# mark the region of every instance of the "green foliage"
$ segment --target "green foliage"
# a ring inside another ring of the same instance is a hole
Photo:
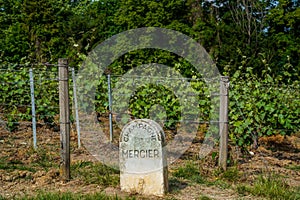
[[[21,121],[30,121],[32,116],[31,105],[31,96],[29,74],[28,66],[22,65],[9,65],[9,64],[2,67],[0,73],[0,81],[1,85],[0,90],[1,94],[0,99],[0,107],[1,109],[0,118],[7,122],[6,126],[9,131],[13,131],[17,129],[18,123]],[[58,114],[58,94],[57,67],[48,68],[44,66],[40,66],[33,70],[35,93],[36,117],[38,121],[49,123],[54,123],[54,116]]]
[[[54,118],[59,112],[59,105],[58,84],[59,84],[58,77],[58,67],[54,66],[53,67],[39,66],[38,68],[33,70],[34,78],[35,95],[36,113],[37,119],[47,123],[52,123],[55,121]],[[46,90],[44,89],[47,88]]]
[[[269,49],[271,47],[277,50],[276,52],[272,52],[272,61],[269,66],[277,73],[282,73],[287,70],[281,70],[283,65],[288,62],[289,62],[293,65],[295,70],[299,72],[300,68],[299,59],[300,48],[299,44],[300,40],[299,36],[300,32],[299,28],[300,14],[300,5],[299,1],[280,0],[277,6],[275,6],[272,8],[267,16],[269,27],[268,31],[269,33],[268,38],[269,44],[265,47]]]
[[[18,121],[23,120],[30,120],[29,114],[31,109],[23,105],[30,105],[30,89],[29,82],[27,77],[24,76],[28,76],[26,68],[20,68],[15,71],[16,66],[8,66],[5,70],[5,68],[0,71],[1,76],[0,77],[1,86],[0,89],[1,97],[0,95],[1,117],[7,121],[8,121],[7,126],[8,130],[12,131],[16,129]]]
[[[146,118],[151,117],[155,110],[158,111],[155,116],[161,120],[166,119],[166,127],[174,127],[177,121],[182,119],[182,112],[190,110],[189,114],[193,115],[200,111],[200,121],[208,121],[210,116],[210,107],[211,105],[208,87],[201,78],[201,76],[193,66],[175,54],[161,50],[151,49],[144,49],[137,51],[129,52],[115,61],[109,68],[111,74],[111,82],[113,90],[113,108],[114,112],[121,115],[125,112],[136,118]],[[100,113],[107,112],[108,102],[107,80],[103,75],[99,81],[96,94],[96,111]],[[163,70],[163,75],[159,72],[154,73],[149,66],[149,71],[145,67],[139,72],[137,68],[146,63],[153,63],[162,64],[173,67],[167,70]],[[180,102],[186,94],[190,99],[191,96],[187,95],[190,91],[196,100],[198,97],[199,110],[195,109],[191,103]],[[190,84],[190,90],[187,92],[186,84]],[[178,74],[184,79],[178,80]],[[174,92],[170,86],[175,86]],[[122,108],[128,108],[128,110],[122,110]],[[90,89],[90,85],[85,88]],[[85,91],[79,92],[83,94]],[[157,105],[161,108],[157,109]],[[123,81],[120,86],[120,81]],[[116,91],[116,86],[119,89]],[[123,112],[117,113],[121,110]]]
[[[248,145],[261,136],[268,136],[276,134],[289,134],[299,130],[300,103],[299,96],[299,80],[294,81],[289,77],[293,76],[288,73],[284,76],[279,75],[275,77],[270,76],[268,72],[269,68],[262,71],[263,72],[262,77],[258,77],[253,71],[252,67],[241,66],[233,75],[231,78],[230,99],[230,111],[229,115],[230,131],[230,138],[239,145]],[[290,63],[284,66],[290,67]]]
[[[180,116],[180,105],[178,101],[172,92],[166,89],[162,86],[157,86],[151,85],[148,87],[144,87],[140,88],[137,92],[136,90],[134,95],[131,97],[130,108],[134,117],[142,119],[143,118],[149,118],[151,109],[153,106],[158,104],[164,107],[163,108],[163,109],[166,113],[156,110],[151,112],[155,112],[155,116],[156,116],[160,119],[164,119],[162,118],[166,117],[170,119],[167,123],[167,127],[174,126],[174,122],[171,121],[174,120],[178,120],[178,116]],[[163,116],[166,115],[168,116]]]
[[[22,63],[27,61],[34,62],[55,62],[58,58],[69,57],[72,64],[77,65],[82,59],[82,55],[86,54],[97,44],[113,34],[117,33],[118,27],[115,27],[112,19],[116,9],[118,9],[118,1],[114,0],[100,1],[96,1],[86,0],[73,2],[72,1],[40,0],[42,1],[27,0],[21,1],[15,0],[0,1],[0,19],[1,23],[0,38],[0,61],[4,61],[14,63]]]
[[[180,0],[168,1],[143,0],[139,1],[129,0],[109,0],[97,1],[87,0],[67,1],[45,0],[38,1],[30,0],[1,0],[0,5],[0,60],[16,63],[29,61],[34,62],[46,62],[55,61],[60,57],[70,57],[70,63],[78,67],[83,58],[98,44],[114,34],[133,28],[151,26],[169,28],[189,35],[203,45],[213,58],[222,73],[230,61],[232,70],[230,76],[239,68],[242,59],[236,56],[236,49],[240,49],[247,58],[247,65],[252,67],[257,75],[261,74],[263,66],[258,55],[264,54],[266,63],[272,68],[272,75],[283,73],[282,67],[290,60],[296,71],[300,71],[299,58],[299,23],[300,15],[299,2],[295,1],[282,0],[277,3],[273,1],[234,1],[222,0],[206,1],[190,0],[184,1]]]
[[[122,30],[126,30],[134,28],[147,27],[167,27],[176,30],[184,32],[189,29],[187,25],[189,23],[185,15],[187,11],[187,7],[184,1],[178,0],[171,1],[165,0],[160,1],[146,0],[139,1],[129,0],[121,0],[120,3],[120,9],[116,12],[114,21],[124,29]]]
[[[72,13],[69,20],[64,22],[66,23],[64,31],[68,32],[67,33],[68,46],[66,47],[67,55],[70,59],[70,64],[76,66],[81,66],[81,63],[89,52],[95,48],[98,44],[102,42],[106,39],[120,32],[120,27],[114,23],[114,17],[115,13],[119,8],[119,0],[104,0],[100,1],[84,0],[80,0],[70,5],[70,9]]]

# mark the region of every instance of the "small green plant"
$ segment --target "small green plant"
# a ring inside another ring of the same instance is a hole
[[[238,170],[237,167],[232,167],[230,168],[229,168],[221,174],[221,178],[227,181],[234,182],[235,182],[239,179],[240,175]]]
[[[202,195],[199,197],[199,200],[210,200],[212,199],[206,196]]]
[[[16,116],[18,112],[17,109],[13,109],[10,114],[9,113],[6,117],[7,121],[6,126],[7,130],[11,132],[16,131],[18,128],[18,124],[19,126],[18,120]]]

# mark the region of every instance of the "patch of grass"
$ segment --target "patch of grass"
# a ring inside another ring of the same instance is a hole
[[[201,176],[199,167],[197,167],[194,163],[190,162],[189,161],[186,165],[178,168],[177,171],[174,172],[173,175],[174,176],[178,178],[183,178],[189,180],[190,180],[197,183],[202,184],[206,182],[206,180]]]
[[[15,198],[18,200],[83,200],[81,199],[88,200],[120,200],[124,199],[117,196],[109,196],[103,193],[84,194],[78,194],[69,192],[65,193],[52,193],[40,192],[37,196],[33,197],[31,197]],[[133,200],[136,198],[126,197],[125,200]]]
[[[33,166],[40,167],[41,167],[47,170],[54,167],[55,168],[59,167],[59,164],[54,162],[53,161],[53,155],[51,155],[51,151],[45,150],[47,149],[40,148],[37,150],[33,150],[33,154],[36,154],[37,158]]]
[[[23,171],[27,171],[34,172],[36,171],[33,167],[24,165],[21,161],[13,160],[15,161],[6,161],[8,160],[4,158],[0,158],[0,169],[6,170],[9,171],[19,170]]]
[[[223,189],[227,189],[231,187],[232,183],[232,182],[236,182],[239,180],[240,174],[240,173],[236,167],[230,167],[225,171],[218,169],[214,170],[213,175],[215,176],[215,180],[210,181],[206,181],[205,184],[207,186],[216,186]]]
[[[217,186],[223,189],[231,188],[231,184],[227,182],[230,181],[234,181],[238,180],[238,172],[237,168],[232,168],[228,169],[228,171],[221,173],[221,170],[218,176],[221,177],[213,181],[208,180],[202,176],[200,172],[200,169],[195,163],[189,162],[183,166],[178,168],[174,173],[173,171],[173,176],[177,178],[183,178],[199,184],[203,184],[207,186]]]
[[[206,185],[208,186],[212,186],[213,185],[218,186],[218,187],[223,189],[227,189],[231,187],[231,186],[232,185],[227,182],[223,180],[219,179],[213,182],[208,182],[210,183]]]
[[[85,181],[88,184],[99,184],[105,186],[117,186],[119,183],[119,171],[117,170],[107,166],[100,163],[95,163],[91,162],[87,161],[89,162],[81,162],[75,163],[71,165],[71,176],[74,178],[78,178]]]
[[[178,200],[174,197],[165,197],[164,200]]]
[[[169,193],[175,194],[178,193],[188,185],[188,184],[181,180],[179,180],[179,178],[174,177],[170,177],[169,180]]]
[[[201,195],[199,198],[199,200],[210,200],[212,199],[204,195]]]
[[[260,196],[265,197],[270,199],[279,200],[283,199],[288,200],[293,200],[300,199],[300,188],[293,188],[287,185],[283,180],[278,177],[274,175],[272,175],[267,177],[261,176],[260,175],[256,181],[255,181],[253,186],[249,186],[243,185],[237,187],[237,189],[238,193],[243,195],[250,194],[254,195],[255,196]]]
[[[232,182],[236,182],[239,179],[240,175],[238,170],[237,167],[233,167],[229,168],[220,175],[221,179]]]
[[[57,163],[53,162],[54,158],[52,154],[44,148],[40,148],[36,150],[32,148],[27,151],[25,149],[26,153],[26,154],[30,155],[35,158],[28,164],[24,164],[22,160],[23,159],[25,159],[21,157],[19,158],[15,157],[14,159],[10,159],[10,157],[6,156],[0,157],[0,169],[3,169],[8,171],[8,172],[16,170],[25,171],[35,172],[39,170],[41,168],[47,170],[54,167],[56,168],[60,165]]]
[[[288,169],[296,171],[300,171],[300,165],[289,165],[291,166],[287,166],[286,169]]]

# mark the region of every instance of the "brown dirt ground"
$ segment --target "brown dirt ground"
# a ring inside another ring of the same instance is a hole
[[[59,133],[45,127],[38,127],[38,150],[41,149],[45,151],[50,163],[55,164],[43,167],[41,166],[34,172],[25,167],[30,166],[41,159],[37,153],[32,148],[32,131],[30,126],[21,125],[18,131],[11,133],[0,127],[0,149],[2,162],[7,163],[8,167],[16,164],[23,165],[24,169],[0,169],[0,195],[7,198],[21,197],[25,195],[35,195],[38,191],[57,192],[91,193],[98,192],[102,192],[112,195],[117,195],[121,197],[131,196],[133,195],[121,192],[119,187],[105,186],[94,184],[87,184],[83,181],[77,178],[73,178],[67,182],[61,180],[58,167],[60,162],[59,148],[60,138]],[[214,199],[261,199],[250,195],[241,197],[234,188],[239,184],[252,184],[259,175],[275,174],[283,177],[287,184],[294,186],[300,186],[300,134],[292,136],[280,136],[264,137],[259,140],[260,145],[258,149],[253,150],[254,156],[247,153],[241,153],[239,149],[234,146],[230,146],[229,151],[231,160],[235,162],[240,175],[236,181],[226,181],[231,187],[223,187],[219,185],[215,185],[197,184],[187,180],[175,179],[170,185],[170,191],[165,198],[174,199],[197,199],[202,195]],[[202,175],[212,182],[221,177],[218,175],[217,158],[210,155],[201,160],[197,160]],[[169,167],[170,174],[185,163],[195,159],[200,147],[203,136],[200,134],[194,141],[189,150],[178,160]],[[78,149],[76,134],[72,128],[71,137],[71,157],[72,163],[84,161],[97,162],[84,148]],[[137,199],[162,199],[155,197],[144,197],[139,195],[135,195]],[[292,168],[297,166],[297,170]],[[217,152],[216,148],[213,152]]]

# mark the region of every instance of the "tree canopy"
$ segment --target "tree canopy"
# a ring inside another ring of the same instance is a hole
[[[259,76],[265,69],[274,76],[284,76],[288,73],[295,79],[299,79],[300,64],[299,60],[300,54],[300,11],[299,2],[295,0],[174,0],[75,0],[70,1],[44,0],[39,1],[29,0],[0,0],[0,19],[1,23],[0,38],[0,61],[13,63],[36,62],[54,62],[60,57],[66,57],[78,65],[84,56],[98,44],[111,36],[123,31],[139,27],[147,27],[151,26],[169,28],[186,34],[198,41],[210,54],[221,72],[227,71],[232,75],[241,64],[252,67]],[[287,63],[291,65],[288,69],[284,67]]]

